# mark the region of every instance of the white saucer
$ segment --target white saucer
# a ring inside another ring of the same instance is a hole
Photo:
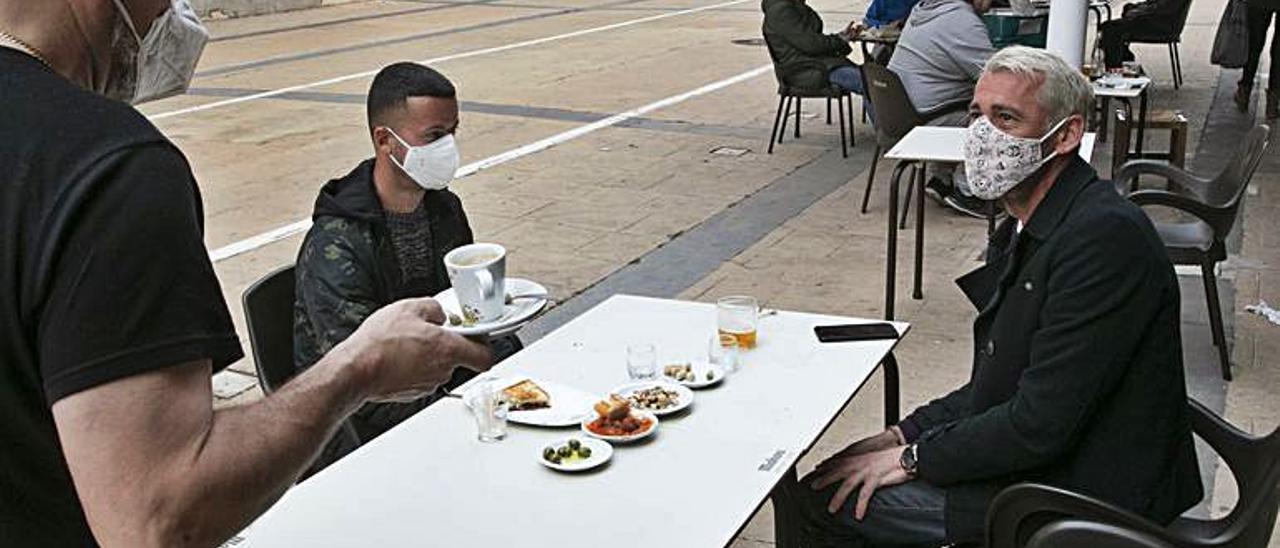
[[[515,332],[536,317],[548,305],[547,289],[538,283],[520,278],[506,278],[506,295],[542,295],[542,298],[521,298],[505,306],[503,315],[496,321],[464,326],[450,324],[447,319],[444,328],[465,336],[486,335],[492,337],[502,336]],[[434,296],[448,316],[462,317],[461,309],[454,290],[450,288]]]

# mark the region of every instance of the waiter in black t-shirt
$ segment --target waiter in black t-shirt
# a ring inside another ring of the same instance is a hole
[[[369,399],[426,392],[448,379],[457,364],[481,370],[492,361],[485,347],[440,329],[444,314],[431,299],[400,301],[373,314],[356,333],[281,390],[254,404],[213,411],[210,375],[243,355],[202,240],[202,212],[198,190],[184,156],[128,104],[185,90],[207,36],[186,0],[0,0],[0,546],[143,546],[218,545],[262,512],[292,484],[345,416]]]

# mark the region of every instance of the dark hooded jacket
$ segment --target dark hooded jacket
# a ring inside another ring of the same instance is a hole
[[[831,71],[842,66],[854,66],[847,56],[852,51],[850,45],[836,34],[823,34],[824,25],[821,17],[801,0],[763,0],[761,5],[764,15],[762,31],[774,65],[775,73],[780,83],[807,90],[821,90],[829,87],[828,76]]]
[[[415,293],[403,284],[400,267],[391,242],[384,212],[373,184],[373,159],[363,162],[347,175],[324,185],[316,201],[312,226],[301,245],[296,264],[296,298],[294,308],[294,363],[299,372],[311,366],[336,345],[347,338],[373,311],[403,298],[431,296],[450,287],[442,258],[450,250],[473,242],[473,236],[459,198],[449,190],[429,191],[422,197],[429,220],[435,280],[426,290]],[[366,404],[351,419],[361,442],[371,439],[434,401],[434,396],[408,403]]]

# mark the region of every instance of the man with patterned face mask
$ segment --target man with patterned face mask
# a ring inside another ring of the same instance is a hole
[[[200,195],[185,156],[129,104],[179,93],[187,87],[207,36],[186,0],[0,0],[0,315],[0,518],[0,546],[214,546],[244,527],[290,487],[345,418],[366,401],[406,393],[428,393],[449,379],[458,364],[481,370],[491,362],[489,350],[438,327],[445,318],[438,304],[428,299],[407,300],[382,308],[357,331],[282,389],[256,403],[214,410],[210,376],[243,355],[204,243]]]
[[[417,63],[402,62],[385,67],[374,79],[367,98],[368,126],[375,154],[344,176],[325,183],[316,201],[312,225],[299,251],[296,267],[296,300],[294,310],[294,363],[299,372],[310,367],[350,335],[375,311],[402,298],[433,296],[451,286],[442,259],[451,250],[474,242],[460,199],[447,188],[460,165],[455,135],[460,120],[455,87],[443,74]],[[361,443],[369,441],[430,404],[454,386],[470,378],[473,372],[459,370],[452,380],[432,394],[410,402],[367,403],[350,418]],[[311,470],[315,472],[353,449],[347,439],[336,438]],[[522,347],[514,335],[491,341],[496,359],[503,359]]]
[[[976,88],[964,159],[974,191],[985,199],[1000,200],[1010,216],[994,233],[985,266],[958,279],[958,285],[975,306],[973,370],[968,384],[923,406],[884,432],[857,442],[824,461],[798,486],[779,490],[777,501],[811,546],[926,546],[982,542],[986,511],[995,494],[1016,482],[1031,481],[1065,488],[1104,500],[1160,523],[1167,523],[1200,500],[1202,490],[1191,436],[1179,338],[1179,288],[1173,268],[1151,222],[1076,154],[1092,99],[1089,84],[1060,58],[1041,50],[1013,46],[990,58]]]

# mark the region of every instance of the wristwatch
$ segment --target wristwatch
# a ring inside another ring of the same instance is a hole
[[[913,478],[917,476],[918,467],[917,452],[917,444],[912,443],[904,449],[900,457],[899,464],[909,477]]]

